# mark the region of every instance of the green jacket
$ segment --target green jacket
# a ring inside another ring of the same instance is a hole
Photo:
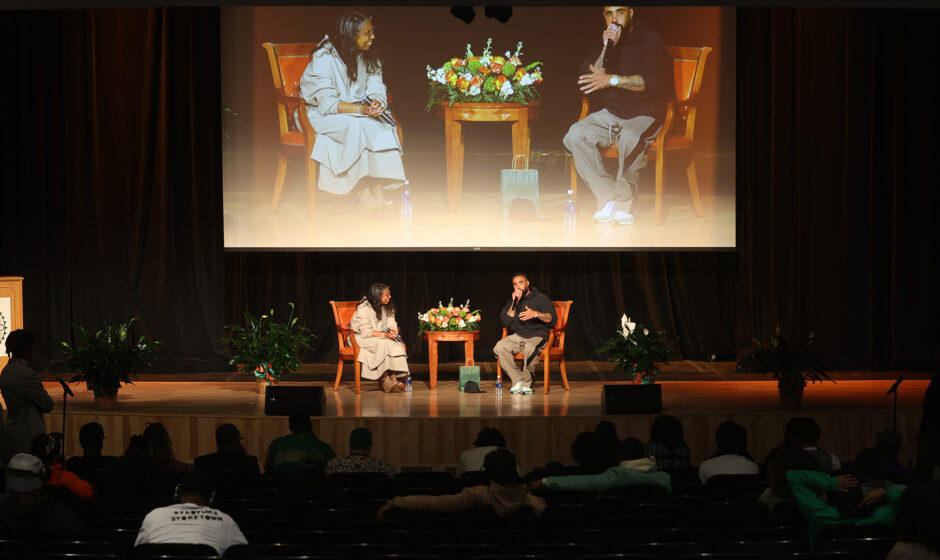
[[[327,461],[335,456],[335,452],[329,444],[321,440],[311,432],[300,432],[277,438],[270,444],[266,458],[265,467],[266,472],[292,473],[305,464],[317,464],[324,465]]]
[[[650,458],[633,461],[624,461],[618,466],[612,467],[601,473],[593,475],[575,475],[544,478],[543,484],[545,488],[554,490],[603,492],[616,487],[631,485],[646,485],[651,484],[665,487],[668,493],[672,493],[671,478],[668,473],[654,471],[655,465],[655,459]],[[652,459],[652,466],[646,464]]]
[[[845,518],[821,496],[821,493],[838,490],[838,478],[819,471],[791,470],[785,474],[798,507],[807,519],[809,527],[809,542],[812,549],[814,545],[815,537],[821,529],[828,526],[851,525],[855,526],[874,525],[893,525],[895,518],[895,503],[903,490],[902,486],[887,487],[886,504],[877,506],[871,516],[862,518]]]

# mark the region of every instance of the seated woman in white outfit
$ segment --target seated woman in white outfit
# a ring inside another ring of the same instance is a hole
[[[364,177],[374,178],[360,192],[360,212],[367,214],[391,203],[382,191],[398,188],[407,182],[402,165],[402,148],[395,126],[377,117],[388,107],[387,88],[383,82],[381,62],[372,47],[375,36],[372,18],[351,10],[339,16],[329,34],[322,39],[302,77],[300,84],[301,94],[307,103],[307,117],[316,133],[316,139],[310,158],[319,162],[318,186],[320,190],[341,195],[351,192]]]
[[[359,304],[350,321],[350,327],[360,348],[358,360],[361,364],[361,377],[371,380],[376,380],[384,392],[402,391],[403,386],[399,379],[409,375],[405,345],[395,338],[400,338],[397,324],[395,320],[395,307],[391,300],[391,294],[388,286],[381,283],[373,283]]]

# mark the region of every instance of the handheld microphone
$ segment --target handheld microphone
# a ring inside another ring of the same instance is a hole
[[[519,301],[519,297],[514,296],[512,300],[512,302],[510,308],[511,311],[515,311]]]
[[[74,393],[61,377],[60,375],[56,380],[59,382],[62,388],[68,396],[75,397]]]
[[[403,339],[401,337],[399,332],[393,340],[403,343]],[[385,327],[385,332],[390,332],[393,330],[389,327]]]
[[[602,62],[603,67],[606,69],[610,50],[613,45],[613,41],[610,39],[606,39],[604,47],[604,52]],[[619,23],[613,22],[608,26],[608,30],[612,30],[617,29],[619,30],[623,28]]]

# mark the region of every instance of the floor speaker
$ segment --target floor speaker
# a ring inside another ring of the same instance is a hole
[[[296,414],[303,414],[309,416],[323,416],[325,408],[325,394],[323,386],[293,386],[267,385],[265,389],[265,396],[264,413],[268,416],[288,416]]]
[[[607,415],[622,414],[662,414],[662,394],[661,385],[655,384],[635,385],[604,385],[602,392],[602,401],[603,413]]]

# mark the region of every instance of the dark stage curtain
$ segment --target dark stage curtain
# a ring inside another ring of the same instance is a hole
[[[938,202],[931,160],[939,144],[929,125],[936,117],[938,43],[930,38],[940,19],[934,10],[743,8],[738,11],[738,249],[734,252],[544,252],[222,253],[218,9],[151,9],[0,13],[7,72],[2,180],[5,217],[0,223],[0,274],[26,276],[27,327],[39,333],[39,350],[55,362],[71,323],[95,325],[98,320],[141,316],[140,329],[164,341],[166,362],[157,367],[199,371],[223,367],[222,324],[238,319],[244,310],[285,312],[291,300],[321,342],[308,361],[335,360],[336,342],[328,300],[357,299],[369,282],[379,279],[391,284],[414,361],[426,359],[426,350],[414,335],[416,312],[453,295],[484,309],[484,330],[476,357],[487,360],[498,335],[496,314],[510,293],[510,274],[523,269],[553,299],[574,299],[567,353],[570,359],[595,359],[594,349],[613,332],[621,313],[679,336],[679,354],[687,359],[734,358],[756,336],[767,340],[778,323],[788,335],[814,331],[820,348],[840,367],[881,369],[930,366],[937,337],[937,298],[930,289],[938,277],[938,228],[929,224]]]

